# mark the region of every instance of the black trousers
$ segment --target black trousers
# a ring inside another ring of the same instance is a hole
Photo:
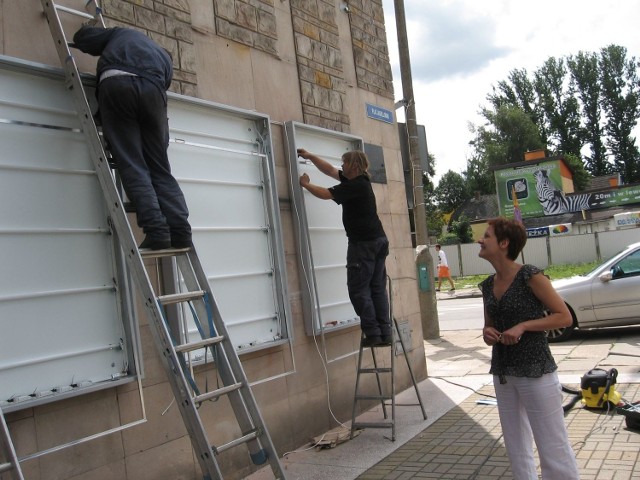
[[[137,222],[145,234],[158,240],[191,238],[191,228],[188,222],[188,208],[182,191],[172,174],[167,153],[169,136],[166,93],[144,78],[135,76],[112,76],[100,82],[98,96],[103,130],[111,152],[118,167],[124,188],[128,196],[136,205]]]
[[[370,241],[349,241],[347,252],[347,285],[350,299],[355,311],[360,318],[362,330],[367,337],[385,335],[391,335],[391,326],[388,297],[386,287],[386,270],[385,261],[389,251],[389,243],[387,237],[381,237]]]

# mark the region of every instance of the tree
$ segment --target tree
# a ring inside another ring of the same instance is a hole
[[[438,238],[438,243],[442,245],[449,245],[461,243],[473,243],[473,233],[470,222],[465,216],[461,216],[457,221],[453,221],[449,227],[447,232],[439,237]]]
[[[428,235],[432,236],[436,236],[440,235],[445,224],[442,212],[436,203],[434,190],[436,189],[427,172],[423,172],[423,188],[426,218]],[[429,154],[433,163],[435,166],[435,160],[431,154]]]
[[[531,120],[538,127],[541,139],[546,145],[547,141],[547,133],[545,129],[544,114],[540,107],[538,98],[533,83],[528,77],[527,69],[516,69],[509,72],[508,81],[500,81],[497,88],[499,93],[496,93],[496,88],[493,88],[493,94],[488,95],[488,99],[492,105],[494,110],[497,110],[503,106],[519,107]]]
[[[640,115],[640,85],[638,80],[636,59],[626,60],[626,48],[612,45],[601,50],[600,57],[600,78],[603,107],[607,117],[605,128],[608,138],[606,144],[610,151],[617,171],[622,173],[626,183],[640,181],[639,152],[631,133]]]
[[[487,119],[488,123],[475,129],[476,138],[470,143],[475,149],[475,155],[483,160],[475,159],[480,165],[483,161],[489,167],[524,161],[524,152],[544,148],[546,144],[541,140],[538,127],[520,107],[511,105],[503,105],[494,110],[486,108],[481,111],[482,115]]]
[[[470,194],[477,192],[481,194],[490,194],[495,193],[495,182],[493,174],[488,165],[486,159],[476,154],[467,160],[467,168],[463,173],[463,175],[467,184],[467,189]]]
[[[459,174],[450,170],[443,175],[434,192],[436,200],[441,211],[447,213],[452,212],[469,198],[469,195],[464,178]]]
[[[461,244],[462,243],[473,243],[473,232],[468,218],[463,215],[456,221],[452,222],[450,229],[450,231],[456,234]]]
[[[585,189],[589,184],[590,176],[585,167],[582,161],[579,156],[570,154],[562,156],[569,165],[573,172],[573,181],[574,187],[576,191],[581,191]]]
[[[600,99],[599,68],[598,56],[594,53],[579,52],[576,56],[570,56],[567,61],[569,70],[573,81],[576,85],[576,94],[581,103],[584,143],[590,147],[590,155],[584,155],[585,169],[594,176],[608,175],[612,170],[611,166],[606,157],[606,149],[603,141],[604,135],[600,120],[603,116]]]
[[[543,148],[557,155],[573,155],[586,165],[586,170],[593,175],[604,175],[619,170],[627,183],[640,181],[640,153],[632,133],[640,116],[640,82],[638,76],[639,65],[634,56],[628,59],[626,48],[611,44],[597,53],[580,52],[575,56],[559,58],[550,57],[530,78],[525,70],[512,70],[506,80],[499,81],[488,96],[489,106],[480,111],[488,123],[473,129],[474,138],[471,143],[475,151],[468,169],[469,178],[482,185],[477,169],[521,160],[522,144],[531,143],[531,136],[517,116],[526,116],[536,131]],[[515,120],[520,123],[509,127]]]
[[[558,154],[569,154],[580,155],[582,144],[582,133],[580,123],[579,104],[575,94],[575,83],[568,80],[564,60],[551,57],[534,74],[534,86],[545,124],[542,130],[548,135],[547,142],[547,148]]]

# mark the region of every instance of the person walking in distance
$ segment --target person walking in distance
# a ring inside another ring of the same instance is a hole
[[[479,284],[483,296],[485,324],[482,336],[486,344],[492,346],[491,369],[505,445],[509,458],[513,475],[516,480],[538,480],[532,440],[535,440],[540,460],[542,480],[578,480],[579,476],[575,456],[570,444],[564,420],[563,399],[555,362],[549,347],[545,331],[570,326],[572,318],[567,306],[542,271],[534,266],[515,262],[527,240],[526,230],[520,222],[503,218],[489,220],[484,236],[478,242],[480,246],[479,257],[489,261],[496,272]]]
[[[438,293],[441,288],[442,280],[446,278],[449,282],[451,286],[451,292],[455,292],[455,286],[454,282],[451,277],[446,255],[442,249],[440,244],[436,244],[435,248],[438,255],[438,284],[436,290]]]
[[[330,163],[303,149],[297,149],[298,156],[311,161],[322,173],[340,181],[337,185],[327,188],[310,183],[310,178],[306,173],[300,176],[300,185],[316,197],[325,200],[332,200],[342,206],[342,220],[348,238],[347,259],[347,286],[351,302],[361,321],[361,327],[364,334],[363,346],[368,347],[391,344],[392,336],[388,297],[386,289],[386,270],[385,261],[389,251],[389,243],[377,213],[376,201],[368,172],[369,164],[366,154],[360,151],[349,151],[342,156],[342,169],[338,169]]]
[[[191,246],[192,238],[186,202],[182,191],[171,171],[167,153],[169,134],[167,114],[167,90],[170,86],[173,72],[172,60],[168,52],[141,32],[126,28],[106,28],[84,25],[74,34],[72,46],[88,54],[99,57],[97,65],[99,113],[104,135],[119,172],[126,194],[135,205],[138,226],[142,228],[145,237],[139,247],[155,250],[167,248],[186,248]]]

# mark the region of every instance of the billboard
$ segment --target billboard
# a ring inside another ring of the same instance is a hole
[[[541,162],[534,165],[496,171],[495,177],[500,215],[509,218],[515,218],[518,209],[522,218],[539,217],[621,206],[640,203],[640,185],[635,185],[581,193],[565,194],[562,189],[561,165],[559,159],[546,162]]]
[[[514,218],[514,204],[519,208],[522,218],[539,217],[546,215],[538,198],[536,191],[536,175],[543,175],[535,172],[545,172],[547,182],[558,190],[562,184],[560,167],[558,159],[553,161],[537,163],[531,166],[495,171],[496,189],[500,215],[509,218]]]
[[[532,238],[546,236],[556,236],[567,235],[572,233],[572,225],[567,223],[564,224],[552,225],[542,227],[526,228],[527,238]]]

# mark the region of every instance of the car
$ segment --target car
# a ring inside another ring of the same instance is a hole
[[[570,338],[576,329],[588,329],[604,327],[614,327],[640,324],[640,242],[632,244],[585,275],[553,281],[553,286],[566,303],[573,317],[573,326],[546,331],[549,342],[557,342],[564,341]]]

